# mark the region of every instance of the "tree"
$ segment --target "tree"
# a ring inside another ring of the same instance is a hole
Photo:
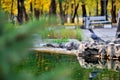
[[[67,17],[70,16],[71,22],[74,22],[74,18],[78,15],[80,16],[82,15],[83,17],[87,16],[87,12],[88,13],[91,15],[99,15],[100,12],[100,15],[105,16],[103,15],[107,16],[107,13],[111,13],[113,17],[114,18],[115,18],[115,10],[116,12],[119,10],[120,4],[119,5],[120,1],[118,0],[108,0],[110,1],[106,0],[0,0],[1,2],[1,6],[4,10],[4,11],[8,13],[8,15],[10,15],[10,19],[12,15],[18,15],[18,21],[21,23],[28,20],[28,17],[26,16],[30,16],[30,18],[34,16],[37,19],[39,19],[40,16],[45,15],[54,15],[59,14],[61,19],[61,23],[63,24],[67,21]],[[113,18],[113,22],[115,22],[115,19],[114,20]],[[109,6],[108,8],[106,7]],[[22,6],[21,4],[22,2]],[[101,7],[101,11],[100,9]],[[111,4],[113,5],[110,5]],[[115,9],[116,7],[116,10]],[[23,16],[25,17],[22,17]]]
[[[64,24],[65,20],[64,22],[65,18],[65,14],[63,10],[62,4],[62,0],[59,0],[59,8],[60,12],[61,24]]]
[[[120,10],[118,13],[118,22],[117,27],[116,38],[120,38]]]
[[[24,0],[17,0],[18,5],[17,3],[18,9],[18,16],[17,17],[18,21],[20,24],[26,21],[28,21],[28,16],[26,12],[26,9],[24,4]]]
[[[87,16],[86,10],[86,6],[83,0],[82,2],[82,6],[81,4],[82,8],[82,16],[85,17]]]
[[[108,0],[101,0],[101,16],[106,16],[106,20],[107,18],[107,10]]]
[[[0,7],[1,9],[2,1],[1,0],[0,1]]]
[[[98,0],[96,0],[96,16],[98,16]]]
[[[11,0],[12,4],[11,5],[11,11],[10,18],[13,24],[14,22],[14,18],[13,7],[14,0]]]
[[[118,22],[116,20],[116,6],[115,1],[117,0],[111,0],[112,9],[111,9],[112,21],[114,23]]]
[[[34,15],[36,19],[39,19],[40,13],[39,8],[35,7],[34,8]],[[34,4],[36,7],[37,4],[37,2],[36,4],[37,0],[34,0]]]
[[[33,13],[33,2],[31,0],[29,4],[30,13]]]
[[[72,23],[74,23],[75,16],[77,15],[78,17],[77,12],[79,5],[79,4],[78,2],[76,7],[75,5],[75,7],[74,11],[75,9],[74,14],[72,18]]]
[[[52,15],[56,15],[56,1],[55,0],[51,0],[50,9],[50,10],[49,14]]]

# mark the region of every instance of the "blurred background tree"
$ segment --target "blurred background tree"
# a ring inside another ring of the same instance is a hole
[[[34,17],[38,19],[43,15],[49,16],[51,13],[55,15],[56,17],[61,19],[61,23],[63,24],[67,22],[67,18],[70,17],[70,22],[74,23],[74,19],[76,16],[78,20],[82,15],[82,17],[91,15],[92,16],[104,15],[108,16],[112,16],[112,22],[115,23],[116,21],[117,13],[119,10],[120,5],[119,4],[120,1],[118,0],[1,0],[1,5],[3,9],[6,13],[8,13],[10,20],[11,18],[10,16],[17,16],[19,22],[19,18],[23,18],[19,16],[22,15],[23,15],[24,21],[28,20],[28,17],[32,17],[32,18],[29,19],[33,19],[33,15]],[[22,10],[20,9],[20,5],[22,9],[23,8]],[[23,4],[21,5],[18,4]]]
[[[17,0],[17,4],[18,12],[17,19],[20,24],[24,22],[28,21],[28,16],[26,12],[26,9],[24,4],[24,0]],[[12,7],[13,7],[13,0],[12,1]],[[12,11],[11,10],[11,12],[12,12]],[[11,9],[12,9],[12,8],[11,8]]]

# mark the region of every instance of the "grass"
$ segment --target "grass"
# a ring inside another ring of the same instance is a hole
[[[60,44],[66,42],[70,41],[67,39],[56,39],[51,42]]]
[[[81,35],[81,31],[78,27],[75,31],[75,29],[68,29],[62,28],[59,28],[55,29],[49,29],[51,30],[46,29],[42,31],[39,33],[42,37],[43,39],[47,38],[48,39],[77,39],[81,41],[82,40]]]

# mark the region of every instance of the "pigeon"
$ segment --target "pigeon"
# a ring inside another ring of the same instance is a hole
[[[98,71],[94,70],[96,71],[92,71],[89,75],[89,80],[92,80],[97,77],[98,73]]]
[[[95,34],[95,32],[91,29],[89,29],[90,33],[91,33],[91,37],[94,41],[99,42],[105,42],[105,41]]]

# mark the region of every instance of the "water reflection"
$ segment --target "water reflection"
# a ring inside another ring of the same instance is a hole
[[[95,68],[106,69],[104,68],[108,69],[112,70],[111,69],[115,71],[119,71],[120,73],[120,61],[118,60],[111,60],[105,59],[107,60],[103,59],[101,59],[94,57],[90,57],[92,58],[88,57],[90,58],[81,57],[76,58],[78,59],[80,65],[85,68],[90,68],[97,67]]]
[[[106,80],[107,77],[107,80],[111,80],[109,77],[111,76],[101,76],[100,78],[100,75],[98,76],[98,73],[100,73],[104,71],[104,69],[113,70],[116,72],[120,72],[120,61],[118,60],[114,60],[102,59],[94,57],[86,57],[88,58],[84,57],[80,57],[76,58],[78,59],[80,65],[83,67],[88,69],[91,68],[93,69],[93,71],[89,73],[89,80],[95,80],[93,79],[98,80],[98,77],[99,77],[100,80],[102,80],[100,79]],[[114,76],[113,80],[117,80],[115,79],[120,80],[120,77],[115,77],[120,74],[116,74],[116,76],[114,73],[113,77]],[[103,75],[105,74],[103,73],[102,73]]]

